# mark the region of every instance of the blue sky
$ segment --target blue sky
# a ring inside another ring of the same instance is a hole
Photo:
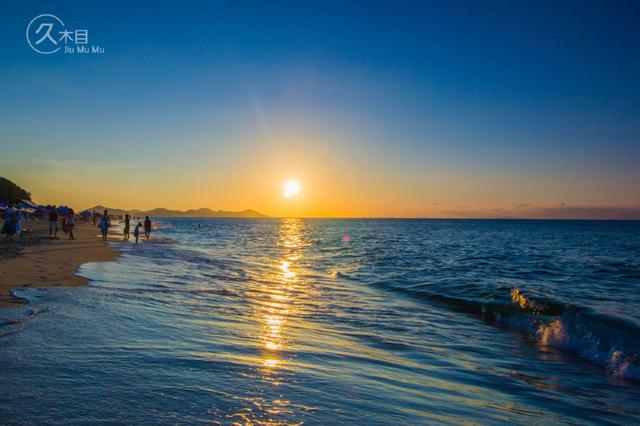
[[[272,214],[429,216],[453,212],[509,211],[518,206],[640,206],[640,139],[640,5],[636,2],[353,2],[100,2],[58,1],[3,4],[1,17],[4,54],[0,58],[0,137],[5,154],[0,162],[4,174],[24,182],[40,199],[65,198],[79,204],[115,203],[124,208],[161,206],[263,209]],[[87,28],[91,43],[106,48],[103,55],[38,55],[25,43],[25,25],[39,13],[53,13],[73,28]],[[287,174],[307,175],[308,197],[295,206],[262,195],[266,189],[255,181],[279,179]],[[184,193],[193,182],[213,182],[205,200]],[[133,181],[147,188],[162,186],[166,193],[151,189],[142,194],[128,184]],[[77,180],[89,181],[92,190],[79,187]],[[265,158],[278,167],[262,167]],[[237,183],[230,186],[221,183],[226,177]],[[284,166],[277,159],[289,157]]]

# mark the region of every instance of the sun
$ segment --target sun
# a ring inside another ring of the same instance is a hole
[[[296,180],[295,179],[291,179],[284,182],[283,188],[284,186],[284,194],[283,194],[286,198],[290,198],[295,196],[299,194],[301,189],[300,183]]]

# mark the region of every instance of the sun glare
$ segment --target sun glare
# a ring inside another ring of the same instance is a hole
[[[286,198],[290,198],[295,196],[299,194],[301,187],[298,181],[293,179],[289,179],[291,180],[287,180],[284,184],[284,195]]]

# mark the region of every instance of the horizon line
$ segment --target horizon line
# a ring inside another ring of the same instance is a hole
[[[443,211],[444,215],[415,215],[389,215],[381,216],[369,215],[355,216],[311,215],[271,215],[252,208],[247,208],[240,210],[234,210],[214,209],[206,207],[184,209],[175,209],[164,207],[155,207],[151,209],[141,209],[137,208],[127,209],[109,207],[99,204],[91,208],[79,210],[84,211],[97,210],[96,207],[104,208],[113,211],[130,212],[135,211],[147,214],[155,210],[167,210],[171,214],[159,216],[149,215],[155,217],[178,218],[184,217],[181,213],[194,212],[201,210],[207,210],[213,213],[221,212],[235,214],[227,217],[221,216],[217,218],[241,218],[238,214],[246,212],[251,212],[262,218],[282,219],[287,218],[310,219],[402,219],[449,220],[554,220],[559,221],[563,220],[582,221],[640,221],[640,206],[572,206],[562,205],[551,207],[532,207],[519,212],[506,210],[500,211],[493,210],[481,211]],[[216,218],[207,215],[197,216],[187,216],[193,218]],[[250,215],[246,217],[254,217]]]

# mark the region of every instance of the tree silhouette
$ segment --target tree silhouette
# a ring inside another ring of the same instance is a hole
[[[8,203],[15,203],[19,202],[24,199],[31,200],[31,194],[8,179],[0,176],[0,201]]]

